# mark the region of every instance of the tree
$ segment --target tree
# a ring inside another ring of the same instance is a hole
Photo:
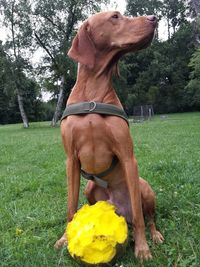
[[[1,42],[0,44],[0,124],[13,123],[19,122],[21,121],[19,109],[17,96],[15,90],[11,89],[15,88],[15,77],[13,74],[13,70],[15,67],[15,65],[10,58],[10,57],[6,52]],[[38,84],[34,79],[26,77],[26,76],[22,71],[19,78],[21,82],[20,89],[22,93],[24,109],[27,111],[27,117],[33,121],[43,119],[43,107],[40,98],[39,99],[40,93],[40,88]]]
[[[190,7],[191,17],[195,17],[199,16],[200,10],[200,4],[199,0],[190,0],[189,3]]]
[[[185,99],[185,103],[190,109],[192,108],[196,110],[200,110],[200,48],[198,48],[193,54],[189,63],[189,67],[191,68],[190,79],[190,80],[185,88],[185,96],[184,101]]]
[[[158,16],[162,15],[168,20],[168,40],[166,41],[159,40],[158,38],[154,39],[152,44],[148,49],[126,56],[123,60],[123,66],[125,66],[126,80],[126,87],[128,91],[128,96],[125,101],[125,106],[129,107],[129,112],[133,111],[133,106],[144,104],[153,104],[155,111],[159,113],[168,112],[175,112],[187,109],[185,105],[185,86],[187,85],[190,78],[190,70],[188,65],[191,56],[195,48],[195,39],[197,35],[192,22],[187,21],[189,7],[186,1],[174,1],[170,0],[156,1],[157,2],[144,0],[142,1],[135,0],[133,1],[127,1],[127,13],[134,16],[137,15],[155,14]]]
[[[162,5],[162,1],[160,0],[127,0],[127,4],[126,9],[127,9],[126,14],[128,14],[134,16],[151,15],[156,15],[159,17],[160,17],[160,13]]]
[[[4,48],[2,44],[2,42],[0,42],[0,123],[7,123],[9,120],[10,100],[12,99],[10,92],[11,91],[7,89],[10,87],[10,83],[12,82],[11,76],[12,78],[12,73],[10,72],[11,68],[11,63],[8,58],[6,52],[5,54]]]
[[[13,82],[12,87],[9,89],[12,90],[16,93],[20,112],[24,127],[27,128],[29,125],[28,120],[24,106],[23,91],[27,89],[23,85],[23,72],[29,68],[27,49],[31,47],[32,34],[30,18],[29,16],[31,7],[29,1],[25,0],[19,0],[21,1],[13,0],[0,0],[0,3],[3,8],[4,24],[9,32],[9,39],[6,43],[7,52],[10,56],[10,60],[12,61],[12,67],[11,69]]]
[[[180,25],[186,22],[186,17],[188,9],[188,4],[186,0],[175,0],[177,1],[171,0],[164,0],[163,3],[163,11],[162,13],[165,18],[166,18],[168,27],[168,39],[170,39],[171,35],[171,30],[172,28],[172,33],[174,34]]]
[[[189,66],[189,68],[190,66],[192,70],[191,73],[191,79],[196,79],[200,80],[200,48],[197,48],[197,49],[193,54],[190,61]]]
[[[51,123],[54,127],[60,117],[63,103],[64,93],[68,95],[70,90],[67,85],[75,76],[75,67],[73,63],[67,58],[66,53],[69,48],[75,28],[79,22],[85,19],[87,14],[91,12],[99,11],[101,3],[106,3],[109,1],[107,0],[102,1],[98,0],[93,1],[87,0],[81,0],[77,1],[73,0],[52,0],[48,1],[44,0],[39,0],[35,2],[34,17],[35,15],[35,36],[39,46],[43,48],[46,54],[44,60],[49,64],[48,69],[54,77],[54,80],[58,82],[59,80],[59,90],[58,99],[54,115]]]

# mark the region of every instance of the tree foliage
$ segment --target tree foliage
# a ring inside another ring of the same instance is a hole
[[[156,13],[166,18],[168,26],[168,39],[164,41],[155,38],[151,47],[145,50],[126,56],[121,62],[123,70],[123,78],[126,77],[125,86],[128,93],[127,97],[123,103],[131,114],[135,105],[152,104],[156,112],[160,113],[173,112],[178,112],[190,110],[199,110],[200,106],[196,100],[199,99],[199,94],[194,92],[199,92],[200,88],[198,85],[199,78],[191,83],[197,88],[189,91],[185,90],[191,86],[188,83],[192,77],[190,74],[190,68],[193,61],[189,64],[191,58],[198,44],[197,40],[196,21],[192,22],[188,20],[189,13],[187,11],[189,8],[187,1],[173,1],[166,0],[154,2],[153,8],[157,7]],[[142,0],[144,1],[128,1],[127,12],[130,15],[136,15],[152,14],[153,10],[151,1]],[[124,100],[123,96],[121,99]]]
[[[40,88],[38,83],[33,79],[28,77],[22,72],[17,72],[18,77],[14,76],[17,74],[13,70],[16,66],[10,58],[10,57],[5,51],[4,46],[0,42],[0,124],[21,122],[21,116],[17,97],[15,80],[17,79],[20,80],[20,96],[23,97],[23,101],[24,109],[27,111],[26,114],[31,121],[39,120],[43,120],[43,104],[40,98],[39,99],[40,93]]]
[[[199,109],[200,105],[200,48],[198,48],[193,54],[190,60],[189,64],[190,70],[191,68],[190,76],[190,80],[185,88],[185,105],[187,105],[189,109],[194,107],[197,109]]]
[[[8,123],[21,121],[23,110],[28,120],[51,120],[54,125],[60,117],[68,96],[76,78],[76,64],[66,56],[77,29],[81,22],[91,14],[101,10],[102,3],[107,4],[109,0],[100,1],[80,0],[38,0],[34,1],[24,0],[0,0],[1,10],[3,17],[3,23],[7,28],[8,36],[5,44],[0,43],[0,123]],[[160,22],[164,20],[167,26],[167,40],[158,39],[160,34],[156,34],[152,44],[149,48],[126,56],[120,61],[120,78],[114,77],[114,83],[118,94],[127,112],[131,114],[135,105],[152,104],[156,113],[178,112],[196,110],[200,110],[200,52],[199,48],[200,38],[200,6],[198,0],[139,0],[127,0],[126,14],[133,16],[155,14]],[[41,57],[40,65],[35,68],[30,60],[32,53],[39,48],[43,50]],[[52,93],[52,98],[48,103],[41,101],[41,88]],[[21,104],[24,110],[20,109]]]
[[[23,82],[23,71],[27,70],[29,66],[27,53],[31,51],[32,37],[32,29],[30,19],[30,13],[31,11],[30,6],[30,2],[26,0],[19,0],[21,1],[13,0],[0,0],[0,3],[3,9],[4,19],[4,25],[6,26],[9,33],[5,48],[10,57],[12,63],[11,68],[13,85],[8,88],[15,93],[17,97],[19,110],[22,118],[24,127],[27,128],[28,126],[28,118],[26,112],[24,108],[24,102],[23,95],[25,88]]]
[[[35,28],[35,35],[38,44],[46,53],[44,58],[49,64],[48,72],[50,71],[53,78],[53,83],[58,83],[59,80],[57,99],[57,103],[54,115],[52,121],[52,125],[54,126],[60,117],[64,96],[68,96],[70,91],[70,85],[74,78],[75,69],[73,64],[66,55],[66,51],[69,49],[75,29],[77,26],[78,22],[83,21],[89,13],[100,11],[100,4],[109,2],[106,0],[102,1],[98,0],[93,1],[83,0],[76,1],[74,0],[52,0],[48,1],[44,0],[39,0],[35,2],[35,7],[33,13],[35,20],[34,26]]]

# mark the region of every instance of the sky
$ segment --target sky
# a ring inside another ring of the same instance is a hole
[[[126,8],[126,1],[124,0],[113,0],[115,1],[111,0],[111,10],[113,7],[113,10],[117,10],[121,12],[123,14]]]

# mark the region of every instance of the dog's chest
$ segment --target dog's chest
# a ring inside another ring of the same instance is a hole
[[[73,129],[71,137],[72,143],[74,143],[74,152],[75,150],[80,161],[82,169],[89,173],[99,173],[104,171],[110,167],[113,157],[112,149],[112,145],[110,141],[109,133],[104,133],[103,128],[102,118],[100,119],[98,115],[96,116],[93,114],[86,116],[91,119],[83,117],[82,122],[79,121],[79,117],[77,117],[77,121],[75,126]]]
[[[110,193],[110,196],[109,203],[113,204],[116,208],[116,210],[117,214],[121,215],[125,218],[128,223],[132,223],[132,212],[130,198],[128,192],[129,191],[125,188],[120,188],[117,190],[115,190]]]

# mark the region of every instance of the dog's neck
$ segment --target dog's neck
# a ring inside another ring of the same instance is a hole
[[[92,70],[81,64],[79,64],[78,67],[77,80],[75,85],[74,86],[67,102],[67,104],[71,104],[76,103],[87,101],[93,101],[111,104],[117,105],[117,106],[121,107],[121,104],[119,99],[113,87],[112,82],[112,76],[113,72],[111,68],[108,72],[102,72],[101,74],[93,68]]]

